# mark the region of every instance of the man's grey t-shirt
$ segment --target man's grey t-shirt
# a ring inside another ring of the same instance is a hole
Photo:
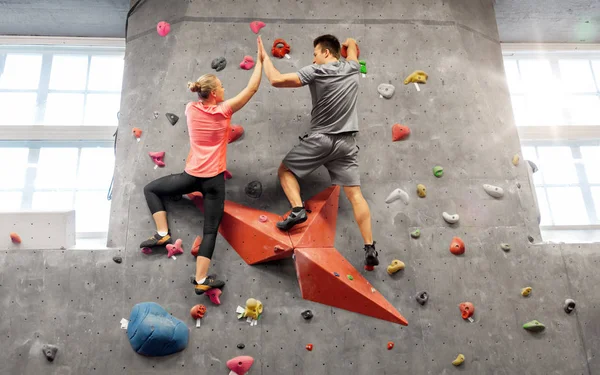
[[[335,134],[358,131],[358,118],[356,108],[358,89],[360,65],[355,61],[339,61],[321,65],[315,64],[304,67],[297,72],[303,86],[308,84],[312,95],[311,129],[312,133]]]

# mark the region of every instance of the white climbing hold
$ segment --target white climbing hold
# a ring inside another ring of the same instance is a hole
[[[442,215],[444,220],[450,224],[453,224],[458,222],[459,220],[459,215],[457,214],[448,214],[447,212],[443,212],[443,214]]]
[[[495,198],[502,198],[504,194],[504,190],[500,187],[495,186],[487,184],[483,184],[483,187],[486,192],[487,193],[491,196]]]
[[[379,85],[377,89],[380,95],[386,99],[390,99],[393,95],[395,91],[395,87],[394,86],[390,84],[383,83]]]
[[[397,188],[389,194],[385,201],[388,204],[393,202],[399,199],[403,201],[407,206],[409,202],[409,197],[408,193],[407,193],[401,189]]]

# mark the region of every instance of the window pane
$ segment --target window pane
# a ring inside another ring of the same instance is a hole
[[[25,182],[28,160],[29,148],[0,148],[0,160],[5,161],[0,164],[0,176],[4,176],[0,180],[0,189],[21,189],[25,187]],[[5,178],[9,176],[11,178]]]
[[[14,54],[8,54],[5,61],[4,72],[0,76],[0,89],[37,89],[39,84],[42,61],[42,56],[29,54],[28,55]]]
[[[76,232],[107,232],[108,228],[111,202],[106,199],[106,192],[76,192]]]
[[[596,80],[597,90],[600,91],[600,60],[594,60],[596,61],[592,61],[592,65],[594,73],[595,78]]]
[[[512,95],[511,98],[513,111],[516,125],[519,126],[527,125],[527,118],[526,105],[524,96],[520,95]]]
[[[84,104],[84,94],[72,94],[54,93],[48,95],[44,120],[44,124],[49,125],[82,125],[83,110]]]
[[[585,167],[587,178],[589,183],[596,184],[600,184],[600,168],[598,164],[600,163],[600,147],[598,146],[594,147],[590,146],[583,146],[580,147]],[[600,212],[598,212],[599,217],[600,216]]]
[[[41,148],[35,183],[35,189],[68,188],[72,188],[75,186],[77,167],[78,148]]]
[[[591,187],[591,192],[594,202],[596,217],[598,218],[598,222],[595,224],[600,224],[600,187]]]
[[[572,92],[582,93],[585,92],[596,92],[596,89],[589,60],[580,60],[559,60],[559,66],[561,74],[561,80],[565,91]]]
[[[72,209],[73,205],[73,192],[34,192],[32,202],[32,210],[68,210]]]
[[[519,60],[519,67],[522,79],[525,84],[525,89],[529,92],[556,92],[556,84],[552,72],[551,66],[548,60],[537,59],[535,60]]]
[[[52,68],[49,88],[52,90],[85,90],[88,64],[88,55],[53,55]]]
[[[34,125],[35,123],[37,93],[8,93],[0,93],[0,125]]]
[[[557,94],[545,93],[530,94],[527,98],[527,117],[526,121],[528,125],[536,126],[537,125],[543,126],[564,125],[565,123],[562,109],[563,103],[561,96]]]
[[[117,126],[118,122],[117,113],[119,112],[120,104],[120,94],[88,94],[86,104],[84,124],[89,125]]]
[[[0,192],[0,211],[19,211],[21,207],[22,192]]]
[[[551,147],[538,147],[538,153],[541,165],[539,165],[540,170],[543,170],[543,175],[545,184],[575,184],[579,183],[570,147],[563,146]]]
[[[600,98],[596,95],[580,95],[568,97],[565,102],[565,106],[569,111],[571,119],[570,124],[575,125],[600,125]]]
[[[548,205],[548,202],[546,197],[545,188],[536,188],[536,194],[539,207],[540,211],[541,220],[540,225],[552,225],[552,219]]]
[[[553,220],[555,225],[585,225],[589,224],[589,220],[583,199],[581,189],[577,187],[568,187],[566,188],[548,188],[547,191],[550,205],[552,212]]]
[[[521,80],[516,60],[504,60],[505,70],[510,93],[518,93],[523,91],[523,84]]]
[[[124,60],[123,56],[92,56],[90,70],[88,89],[91,90],[116,91],[121,91],[124,65]]]
[[[113,173],[114,165],[114,152],[112,147],[105,147],[101,148],[82,148],[81,153],[79,168],[77,188],[92,189],[98,190],[101,189],[106,190],[109,188]]]

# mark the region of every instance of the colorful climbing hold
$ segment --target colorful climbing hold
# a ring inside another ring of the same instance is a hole
[[[394,347],[394,342],[390,341],[387,344],[387,348],[388,350],[392,350]]]
[[[132,132],[133,134],[137,139],[141,138],[142,132],[142,130],[138,128],[133,128]]]
[[[221,56],[222,57],[218,57],[212,60],[211,64],[211,68],[216,70],[217,72],[221,71],[226,68],[227,62],[227,61],[225,57]]]
[[[407,85],[410,83],[413,83],[426,84],[428,77],[427,73],[421,70],[417,70],[412,73],[404,80],[404,84]]]
[[[428,299],[428,293],[425,291],[421,291],[417,293],[415,297],[416,301],[421,305],[425,305],[427,303]]]
[[[165,21],[162,21],[157,24],[157,33],[162,37],[164,37],[170,33],[171,27],[169,23]]]
[[[249,183],[248,183],[245,188],[245,194],[250,197],[252,198],[259,199],[262,194],[262,185],[260,181],[253,181]]]
[[[465,358],[466,357],[462,354],[458,354],[458,355],[454,361],[452,361],[452,364],[455,366],[459,366],[464,362]]]
[[[149,155],[154,163],[159,167],[164,167],[165,165],[164,160],[165,152],[163,151],[159,152],[149,152]]]
[[[260,21],[253,21],[251,22],[250,23],[250,27],[252,31],[256,34],[258,34],[261,29],[267,25],[264,22]]]
[[[46,344],[42,346],[42,351],[48,361],[52,362],[56,358],[57,350],[58,352],[58,347],[54,345],[49,344]]]
[[[207,297],[208,296],[212,303],[216,305],[220,305],[221,304],[220,297],[221,293],[222,295],[222,290],[217,288],[213,288],[204,293]]]
[[[495,186],[487,184],[483,184],[483,188],[486,192],[489,195],[495,198],[502,198],[504,194],[504,190],[500,187]]]
[[[259,215],[259,221],[265,223],[263,222],[267,222],[268,221],[268,217],[265,215]]]
[[[141,249],[141,252],[147,255],[152,254],[152,249],[148,247],[145,247]]]
[[[347,275],[348,280],[352,280],[350,281],[354,280],[353,276],[351,275]]]
[[[14,244],[21,244],[22,241],[20,236],[16,233],[15,232],[11,232],[9,235],[11,240]]]
[[[167,244],[166,247],[168,254],[168,258],[170,258],[176,255],[183,254],[182,241],[181,239],[177,239],[175,243],[176,244]]]
[[[569,314],[575,310],[576,304],[574,300],[572,299],[566,299],[564,303],[564,311],[568,314]]]
[[[240,64],[240,68],[245,70],[249,70],[253,68],[255,64],[255,62],[252,56],[246,55],[243,60]]]
[[[433,172],[434,176],[439,178],[442,177],[444,172],[443,167],[439,166],[435,166],[433,169]]]
[[[392,141],[395,142],[402,140],[406,138],[410,135],[410,129],[406,126],[399,124],[394,124],[392,127]]]
[[[167,113],[165,114],[169,122],[174,126],[178,122],[179,118],[178,116],[172,113]]]
[[[305,320],[309,320],[313,318],[313,314],[311,310],[306,310],[302,312],[301,315]]]
[[[244,133],[244,128],[240,125],[231,125],[231,131],[229,134],[228,139],[228,143],[230,143],[234,142],[240,138]]]
[[[540,332],[546,329],[545,325],[535,319],[524,324],[523,327],[526,330],[533,332]]]
[[[397,188],[389,194],[385,201],[385,202],[389,204],[399,199],[406,205],[408,205],[409,201],[409,196],[406,192],[399,188]]]
[[[390,275],[392,275],[401,270],[405,269],[405,263],[401,261],[396,259],[391,262],[391,263],[387,268],[387,273]]]
[[[271,52],[274,57],[278,58],[282,58],[286,55],[290,53],[291,49],[290,45],[283,39],[279,38],[273,42],[273,44]]]
[[[367,271],[374,271],[374,266],[372,265],[364,265],[364,269]]]
[[[518,154],[515,154],[512,159],[512,163],[515,167],[516,166],[519,164],[520,158]]]
[[[224,180],[226,181],[234,177],[232,175],[228,170],[226,170],[222,173],[224,173]]]
[[[378,92],[383,98],[390,99],[393,95],[395,91],[395,87],[394,86],[390,84],[383,83],[379,85],[378,84],[377,90]]]
[[[307,344],[305,348],[307,349],[305,350],[312,351],[313,349],[313,344]]]
[[[244,375],[248,372],[252,365],[254,361],[253,357],[247,356],[239,356],[229,360],[226,364],[227,368],[231,371],[230,375],[240,375]]]
[[[248,318],[249,317],[255,320],[258,320],[263,311],[264,308],[262,302],[253,298],[249,298],[246,302],[245,312],[244,310],[242,317]]]
[[[198,255],[199,249],[201,244],[202,238],[201,236],[196,236],[193,243],[191,250],[191,254],[195,257],[199,256]]]
[[[420,229],[418,229],[414,230],[414,231],[410,233],[411,237],[415,239],[419,238],[421,234]]]
[[[342,45],[341,50],[341,55],[343,58],[347,58],[347,51],[348,47],[344,45]],[[360,57],[360,49],[358,45],[359,44],[356,44],[357,52],[357,57]]]
[[[528,235],[528,240],[531,244],[532,243],[534,242],[534,238],[530,235]]]
[[[425,185],[421,184],[418,184],[417,187],[417,195],[422,198],[425,198],[426,196],[426,189]]]
[[[457,223],[459,220],[459,215],[457,214],[448,214],[447,212],[443,212],[442,217],[443,215],[443,218],[447,223],[452,224]]]
[[[333,272],[334,276],[339,277],[340,277],[340,274],[336,272]]]
[[[118,256],[113,257],[112,259],[115,263],[120,264],[122,263],[122,257]]]
[[[205,306],[202,304],[198,304],[194,306],[193,306],[190,311],[191,316],[194,320],[201,319],[203,318],[207,310]]]
[[[363,74],[367,74],[367,70],[366,61],[364,60],[359,60],[360,68],[360,73]]]
[[[531,294],[532,290],[532,288],[530,287],[526,287],[521,289],[521,294],[523,297],[527,297]]]
[[[455,255],[460,255],[464,254],[465,250],[465,245],[463,241],[458,237],[453,237],[453,238],[450,245],[450,252]]]
[[[239,343],[238,345],[237,343],[237,348],[239,349],[243,349],[245,348],[245,344],[241,343]]]
[[[461,312],[461,315],[463,319],[467,319],[471,317],[474,313],[474,305],[470,302],[464,302],[458,305]]]
[[[511,248],[510,244],[506,243],[501,243],[501,245],[500,245],[502,250],[506,252],[510,251],[511,249]]]

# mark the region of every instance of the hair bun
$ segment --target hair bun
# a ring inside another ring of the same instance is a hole
[[[192,92],[200,92],[201,90],[201,84],[198,82],[188,82],[188,87],[191,91]]]

